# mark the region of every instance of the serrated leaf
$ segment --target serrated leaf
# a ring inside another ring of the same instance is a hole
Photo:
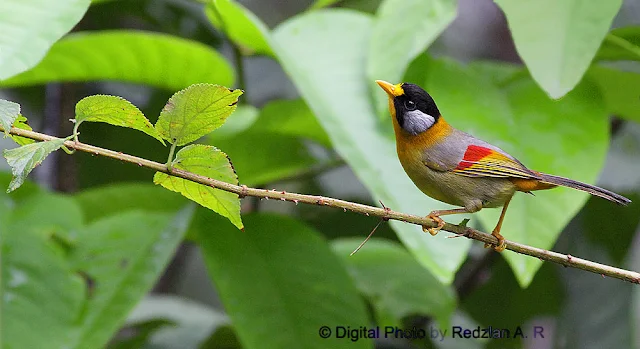
[[[0,98],[0,125],[4,130],[5,135],[9,135],[9,131],[16,120],[20,114],[20,105],[17,103],[1,99]]]
[[[208,46],[199,42],[165,34],[128,30],[108,30],[93,32],[80,32],[67,35],[53,46],[41,63],[32,69],[10,79],[0,82],[0,86],[5,87],[27,86],[52,82],[79,82],[101,80],[111,80],[142,84],[174,91],[184,88],[192,84],[205,82],[231,86],[235,81],[234,71],[229,63],[220,53]]]
[[[46,158],[50,153],[59,149],[65,142],[74,136],[70,136],[63,139],[58,139],[30,144],[8,150],[4,150],[3,154],[9,164],[12,168],[13,179],[9,185],[7,192],[10,192],[20,187],[30,172]]]
[[[373,81],[380,79],[388,81],[400,81],[407,67],[420,53],[425,51],[456,17],[457,11],[457,0],[384,0],[378,9],[371,35],[376,40],[370,40],[367,64],[367,76],[376,102],[376,110],[379,114],[387,116],[387,97],[383,94],[377,93],[379,88]]]
[[[585,73],[607,33],[616,14],[620,8],[622,0],[595,1],[587,0],[544,0],[532,1],[510,0],[495,0],[505,13],[518,53],[525,63],[535,81],[553,98],[560,98],[575,87]]]
[[[155,126],[159,134],[171,143],[180,146],[191,142],[207,134],[221,126],[229,115],[234,111],[239,97],[244,92],[240,90],[231,90],[219,85],[207,84],[195,84],[176,93],[171,97],[163,109]]]
[[[382,125],[374,112],[370,98],[370,92],[365,70],[372,24],[371,16],[350,10],[318,10],[294,17],[276,28],[273,35],[274,48],[287,72],[329,136],[336,150],[348,163],[376,200],[381,200],[386,206],[399,211],[423,215],[434,209],[443,209],[447,206],[427,197],[418,190],[405,173],[397,159],[395,143],[391,135],[391,122],[388,118]],[[443,233],[435,237],[423,233],[420,227],[393,221],[391,225],[403,243],[419,261],[440,280],[445,283],[451,283],[455,272],[463,261],[471,243],[465,239],[447,239]]]
[[[456,305],[455,295],[451,287],[446,287],[424,268],[400,244],[384,239],[370,239],[362,249],[352,256],[350,254],[362,239],[345,238],[332,241],[332,248],[337,255],[342,258],[358,288],[369,300],[378,313],[389,314],[394,323],[378,322],[379,325],[401,326],[403,318],[412,315],[424,315],[435,316],[440,324],[448,324]]]
[[[0,81],[32,68],[41,60],[52,45],[77,24],[84,15],[90,4],[90,0],[59,0],[54,2],[46,0],[22,0],[18,1],[0,1]]]
[[[30,127],[27,122],[27,118],[21,115],[19,115],[15,121],[13,125],[13,127],[25,130],[32,131],[31,125]],[[35,143],[35,140],[28,138],[15,135],[11,135],[11,138],[19,145],[25,145]]]
[[[205,207],[210,209],[227,218],[239,229],[243,228],[240,212],[240,202],[237,194],[231,193],[160,172],[156,172],[154,179],[154,184],[159,184],[168,189],[179,193]],[[178,151],[172,167],[195,173],[203,176],[238,185],[238,179],[229,159],[226,154],[214,147],[199,144],[188,146]]]
[[[231,0],[211,0],[204,11],[212,24],[218,29],[224,31],[231,40],[242,48],[245,54],[262,54],[270,56],[274,56],[269,41],[269,29],[260,19],[238,2]]]
[[[150,122],[137,107],[122,97],[106,95],[95,95],[86,97],[81,100],[76,104],[75,113],[75,121],[78,126],[84,121],[99,122],[104,122],[112,125],[131,128],[141,131],[159,140],[164,146],[164,141]]]
[[[80,331],[75,344],[68,348],[103,348],[125,321],[128,314],[143,296],[148,293],[161,275],[182,240],[191,221],[195,207],[190,205],[173,216],[162,213],[153,213],[141,211],[130,211],[110,216],[95,222],[81,231],[70,259],[71,265],[86,276],[90,285],[90,296],[86,302],[82,316],[76,320]]]

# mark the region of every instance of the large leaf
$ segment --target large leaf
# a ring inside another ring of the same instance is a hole
[[[231,90],[219,85],[205,84],[195,84],[176,93],[171,97],[163,109],[155,126],[159,134],[171,143],[181,146],[191,142],[209,133],[222,125],[226,119],[235,109],[239,96],[244,92],[240,90]]]
[[[112,125],[132,128],[143,132],[157,139],[164,144],[164,142],[154,127],[138,108],[128,101],[121,97],[105,95],[96,95],[85,97],[76,104],[75,113],[75,122],[77,128],[83,121],[104,122]]]
[[[588,74],[599,86],[605,100],[608,112],[615,115],[639,122],[640,122],[640,74],[631,72],[626,72],[603,67],[594,66],[589,70]]]
[[[212,139],[209,143],[225,150],[232,162],[237,173],[239,182],[248,186],[261,185],[303,173],[314,165],[319,164],[311,155],[305,144],[295,137],[275,133],[263,132],[253,128],[230,139]],[[248,145],[260,145],[258,146],[246,146]]]
[[[300,137],[310,139],[326,147],[332,147],[328,136],[312,112],[303,100],[298,99],[296,100],[279,100],[273,101],[264,106],[254,127],[256,129],[261,132],[267,131],[273,133]]]
[[[372,22],[370,16],[357,12],[345,10],[323,10],[308,13],[287,21],[274,31],[274,47],[285,69],[292,79],[328,134],[336,150],[349,164],[376,199],[382,200],[386,206],[395,210],[424,215],[435,209],[442,209],[447,206],[427,197],[418,190],[405,174],[397,159],[394,140],[390,137],[391,122],[387,118],[381,126],[371,105],[365,71],[366,59]],[[465,239],[446,239],[444,234],[434,237],[423,233],[419,227],[394,221],[392,225],[402,241],[420,262],[440,280],[448,283],[463,260],[470,243]]]
[[[457,0],[384,0],[376,13],[377,19],[374,24],[371,35],[376,40],[370,40],[367,65],[367,76],[371,87],[377,91],[379,87],[373,82],[378,79],[390,81],[400,81],[407,66],[436,39],[453,20],[456,16]],[[387,98],[385,94],[375,93],[376,109],[380,114],[386,114]]]
[[[229,323],[228,317],[222,313],[206,305],[179,296],[161,295],[149,295],[139,303],[129,316],[126,323],[131,324],[154,321],[161,319],[168,320],[175,324],[155,331],[150,337],[145,348],[196,348],[216,329]]]
[[[360,243],[361,239],[350,238],[337,240],[332,243],[332,247],[338,256],[342,257],[359,290],[366,295],[379,314],[389,314],[394,323],[377,323],[382,326],[401,326],[401,319],[410,315],[424,315],[435,316],[441,325],[448,323],[456,305],[455,295],[451,288],[443,285],[426,270],[404,249],[398,244],[387,240],[379,239],[372,239],[359,251],[351,257],[350,253]]]
[[[9,230],[1,236],[0,245],[2,282],[0,286],[0,305],[2,318],[0,345],[6,348],[59,348],[68,347],[77,333],[76,325],[84,304],[85,294],[85,285],[82,278],[71,269],[60,250],[50,239],[27,230]]]
[[[125,30],[114,30],[110,31],[86,32],[71,34],[56,43],[38,66],[24,73],[0,83],[2,87],[26,86],[51,82],[77,82],[99,80],[112,80],[143,84],[175,91],[195,83],[213,83],[229,86],[233,85],[235,79],[233,70],[225,58],[216,51],[201,43],[164,34]]]
[[[259,18],[239,3],[233,0],[211,0],[206,8],[205,13],[213,25],[217,28],[225,32],[230,39],[247,53],[263,54],[273,56],[273,52],[269,43],[269,29]]]
[[[72,136],[62,139],[58,139],[40,142],[26,145],[16,148],[8,150],[4,150],[3,154],[9,164],[12,168],[13,179],[9,185],[7,192],[10,192],[20,187],[30,172],[37,166],[52,152],[57,150],[62,147],[65,141],[70,139]]]
[[[583,0],[544,0],[532,1],[510,0],[495,0],[506,15],[517,51],[527,66],[534,80],[553,98],[561,97],[574,88],[585,73],[607,33],[616,14],[622,4],[622,0],[597,1]]]
[[[91,222],[100,218],[122,212],[135,209],[156,212],[163,212],[167,213],[176,212],[188,202],[186,199],[180,200],[172,193],[164,189],[150,183],[119,183],[86,189],[74,195],[74,199],[79,203],[86,221]]]
[[[603,166],[608,144],[608,123],[596,86],[583,84],[560,101],[552,101],[527,77],[513,81],[502,90],[493,85],[489,79],[475,74],[473,70],[466,70],[456,63],[445,61],[435,61],[430,68],[426,87],[437,102],[441,112],[453,126],[464,130],[501,148],[517,158],[531,169],[593,183]],[[545,249],[552,247],[563,228],[582,206],[588,197],[586,193],[564,188],[547,191],[536,192],[534,196],[516,193],[510,205],[501,231],[507,239]],[[542,262],[538,259],[510,252],[504,254],[522,286],[529,283]],[[477,214],[488,231],[494,228],[501,209],[484,209]]]
[[[240,212],[240,202],[237,194],[225,191],[160,172],[155,172],[154,183],[179,193],[205,207],[210,209],[227,218],[239,229],[243,228]],[[233,184],[238,184],[237,176],[227,155],[214,147],[199,144],[185,147],[178,152],[173,163],[174,168],[195,173],[210,178]]]
[[[324,240],[316,232],[296,221],[288,218],[264,215],[251,215],[246,217],[246,232],[239,232],[229,225],[217,220],[199,222],[209,228],[198,236],[209,272],[243,346],[248,349],[261,348],[371,348],[371,341],[362,338],[355,343],[335,337],[335,326],[356,328],[367,324],[366,309],[346,271]],[[322,326],[328,326],[333,334],[325,340],[318,334]]]
[[[29,69],[35,65],[41,60],[52,45],[77,24],[83,16],[90,4],[90,0],[62,0],[53,2],[45,0],[5,0],[0,3],[0,80],[3,80]]]
[[[640,26],[633,26],[629,27],[618,28],[611,31],[606,37],[597,54],[596,59],[601,60],[631,60],[640,61]]]
[[[0,125],[4,130],[4,134],[7,135],[9,134],[9,131],[16,120],[20,114],[20,104],[1,99],[0,100]]]
[[[74,267],[83,272],[91,283],[90,296],[80,320],[80,334],[72,348],[96,348],[103,347],[125,320],[128,313],[135,305],[152,287],[170,260],[175,250],[182,239],[191,220],[194,208],[190,206],[179,213],[173,218],[165,214],[134,211],[119,214],[97,221],[82,231],[71,259]]]
[[[78,231],[82,228],[84,220],[83,214],[80,205],[70,197],[44,192],[36,195],[32,195],[23,200],[12,212],[12,222],[11,229],[19,231],[29,230],[46,237],[53,237],[62,242],[68,244],[72,244],[77,237]]]

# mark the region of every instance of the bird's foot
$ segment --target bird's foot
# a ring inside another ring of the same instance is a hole
[[[506,248],[506,243],[504,237],[498,232],[493,230],[492,235],[495,236],[498,240],[498,244],[499,245],[495,246],[492,244],[486,243],[484,244],[484,248],[494,247],[492,248],[497,252],[501,252],[505,250]]]
[[[436,222],[437,223],[437,227],[430,227],[422,226],[423,233],[424,232],[428,232],[433,236],[437,235],[438,232],[444,227],[445,223],[440,217],[433,212],[432,212],[426,217]]]

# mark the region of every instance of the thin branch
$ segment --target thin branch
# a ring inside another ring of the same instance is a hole
[[[237,194],[242,198],[248,196],[315,205],[334,207],[370,216],[376,216],[386,220],[391,219],[427,227],[437,227],[436,223],[428,218],[394,211],[387,208],[382,208],[321,196],[309,195],[273,190],[252,188],[242,185],[236,185],[213,179],[193,173],[174,168],[170,170],[163,164],[134,156],[70,140],[64,143],[69,148],[93,154],[107,157],[135,164],[208,186]],[[622,269],[598,263],[572,256],[542,249],[510,241],[505,241],[508,250],[565,266],[584,270],[598,274],[640,284],[640,273]],[[468,227],[446,223],[442,230],[495,246],[499,243],[494,236]],[[12,128],[9,133],[16,135],[40,141],[54,140],[59,138],[36,132],[16,128]],[[0,126],[0,132],[4,130]]]

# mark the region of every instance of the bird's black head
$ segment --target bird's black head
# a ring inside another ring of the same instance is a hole
[[[427,92],[417,85],[409,83],[402,83],[395,85],[379,80],[377,82],[389,96],[391,103],[390,104],[391,112],[396,118],[399,125],[407,132],[414,135],[424,132],[436,123],[440,117],[440,112],[432,97]]]

